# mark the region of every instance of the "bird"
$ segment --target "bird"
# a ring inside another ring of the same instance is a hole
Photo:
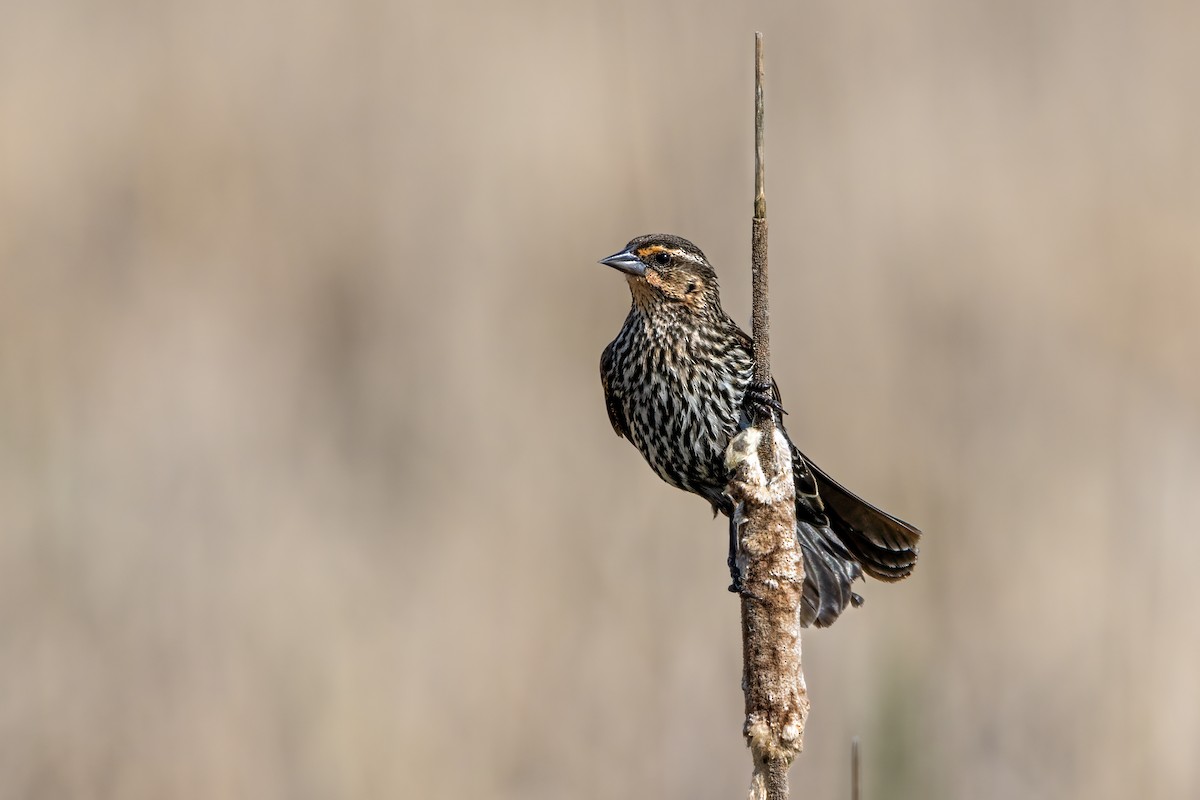
[[[684,238],[668,234],[651,234],[633,238],[622,250],[598,262],[623,273],[631,294],[631,308],[616,338],[603,350],[599,366],[608,418],[616,434],[632,443],[662,481],[708,500],[714,513],[730,517],[729,565],[732,579],[730,591],[743,592],[735,560],[737,531],[733,523],[733,503],[724,490],[729,476],[724,459],[727,444],[748,423],[755,404],[770,410],[790,446],[796,493],[796,536],[806,568],[800,615],[802,626],[828,627],[848,605],[859,606],[864,601],[851,587],[865,575],[890,583],[910,576],[917,561],[920,530],[866,502],[837,483],[794,445],[782,425],[783,408],[777,386],[755,385],[752,340],[722,308],[716,272],[700,248]]]

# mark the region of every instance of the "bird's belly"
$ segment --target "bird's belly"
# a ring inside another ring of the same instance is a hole
[[[700,393],[675,381],[666,380],[655,386],[643,386],[626,411],[634,422],[630,426],[633,442],[657,474],[669,484],[688,491],[703,493],[707,490],[719,490],[725,485],[724,452],[732,435],[736,432],[739,412],[730,392]]]

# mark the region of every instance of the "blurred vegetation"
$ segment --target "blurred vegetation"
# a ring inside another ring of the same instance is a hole
[[[801,447],[848,486],[928,531],[916,576],[899,586],[865,585],[866,606],[804,641],[813,712],[792,783],[805,798],[846,796],[850,735],[863,735],[867,798],[1193,798],[1200,794],[1200,627],[1190,568],[1200,560],[1194,505],[1200,478],[1200,49],[1200,9],[1164,2],[618,4],[194,3],[8,3],[0,31],[0,672],[0,796],[17,798],[734,797],[745,791],[737,601],[725,592],[724,532],[702,503],[661,485],[607,423],[597,376],[598,354],[620,325],[629,299],[621,280],[594,262],[640,232],[671,231],[696,240],[720,269],[727,307],[748,320],[752,30],[766,30],[774,367]]]

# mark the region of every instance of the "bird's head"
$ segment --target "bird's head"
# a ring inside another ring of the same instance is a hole
[[[625,273],[635,304],[645,312],[649,313],[666,308],[674,307],[699,313],[720,308],[719,293],[715,271],[699,248],[687,239],[667,234],[652,234],[633,238],[623,250],[598,262]]]

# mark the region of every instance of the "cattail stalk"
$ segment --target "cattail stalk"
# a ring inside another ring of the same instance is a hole
[[[804,577],[803,562],[796,540],[795,499],[790,448],[772,413],[757,414],[730,445],[725,458],[732,475],[726,491],[735,503],[734,521],[739,531],[737,563],[742,578],[741,615],[743,644],[745,711],[744,733],[752,753],[754,768],[749,797],[753,800],[784,800],[789,796],[788,769],[801,748],[809,704],[802,671],[800,609]],[[771,385],[767,295],[767,229],[764,185],[762,33],[756,33],[755,143],[756,164],[752,254],[754,382]]]

